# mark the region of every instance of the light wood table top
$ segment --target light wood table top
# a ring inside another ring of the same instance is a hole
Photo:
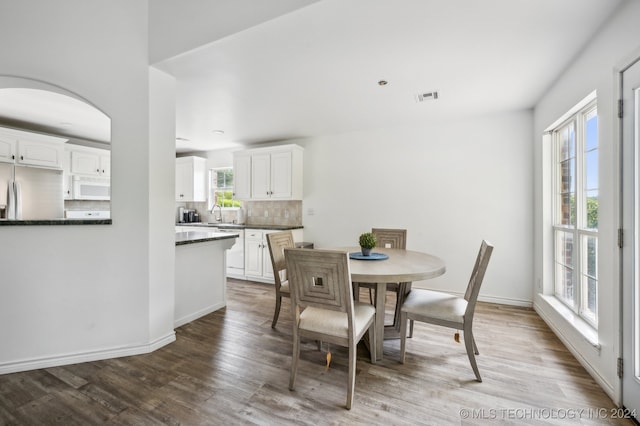
[[[383,357],[384,331],[384,314],[386,291],[386,283],[393,283],[410,282],[430,279],[442,275],[446,272],[446,266],[443,260],[436,256],[426,253],[408,250],[375,247],[371,252],[387,254],[389,259],[379,260],[364,260],[350,259],[350,266],[352,282],[371,283],[377,284],[376,299],[375,303],[376,311],[383,314],[376,316],[376,359],[380,361]],[[360,252],[360,247],[343,247],[337,249],[349,252]]]
[[[390,258],[382,260],[364,260],[350,259],[350,265],[352,281],[357,282],[372,283],[385,282],[383,283],[404,282],[410,282],[424,280],[436,277],[445,273],[446,269],[444,261],[436,256],[422,252],[400,249],[378,248],[373,248],[372,252],[386,254]],[[353,247],[346,249],[350,252],[360,252],[360,247]]]

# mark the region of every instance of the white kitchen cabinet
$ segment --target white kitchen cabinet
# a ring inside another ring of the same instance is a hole
[[[206,159],[198,157],[190,156],[176,158],[176,174],[175,178],[176,186],[175,191],[176,201],[186,202],[189,201],[206,201]]]
[[[72,186],[71,163],[71,153],[69,150],[65,149],[63,157],[63,197],[65,200],[72,199]]]
[[[234,156],[234,187],[237,199],[265,200],[301,200],[303,185],[303,149],[296,145],[284,145],[282,146],[265,148],[236,152]]]
[[[55,169],[63,169],[64,144],[68,139],[51,136],[27,132],[12,129],[0,128],[0,162],[4,162]]]
[[[14,163],[16,157],[17,137],[13,136],[7,135],[0,133],[0,162]]]
[[[64,142],[45,141],[21,139],[18,142],[17,164],[32,165],[55,169],[62,169],[64,152]]]
[[[273,280],[273,271],[269,256],[268,247],[266,236],[270,231],[262,230],[247,229],[245,232],[245,276],[249,279],[263,281]]]
[[[251,199],[251,155],[246,153],[238,153],[234,155],[233,165],[234,183],[234,198],[240,200]]]
[[[90,176],[109,177],[110,175],[110,151],[106,150],[79,146],[68,146],[67,148],[71,153],[71,173]]]
[[[274,284],[274,276],[266,234],[280,231],[276,230],[256,229],[245,229],[245,239],[244,243],[245,253],[245,277],[249,280],[264,282]],[[303,233],[303,229],[297,229],[292,231],[295,243],[302,241]]]

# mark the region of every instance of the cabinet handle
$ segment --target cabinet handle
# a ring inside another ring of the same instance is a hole
[[[12,155],[11,158],[13,160],[15,160],[15,155]]]
[[[21,161],[25,159],[24,158],[23,156],[20,156],[20,159]]]

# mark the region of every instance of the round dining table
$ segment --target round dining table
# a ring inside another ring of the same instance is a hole
[[[443,260],[434,255],[422,252],[402,249],[396,249],[377,247],[373,249],[371,256],[360,256],[360,247],[340,248],[350,253],[350,269],[352,282],[369,283],[376,283],[376,298],[375,302],[376,312],[381,314],[376,315],[376,341],[375,356],[376,360],[383,360],[384,329],[386,289],[387,283],[404,283],[429,279],[443,275],[447,269]]]

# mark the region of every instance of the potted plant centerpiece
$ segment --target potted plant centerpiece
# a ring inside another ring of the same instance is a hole
[[[363,256],[368,256],[371,254],[371,250],[376,246],[377,241],[375,236],[372,232],[368,232],[360,235],[359,239],[359,243],[361,250]]]

